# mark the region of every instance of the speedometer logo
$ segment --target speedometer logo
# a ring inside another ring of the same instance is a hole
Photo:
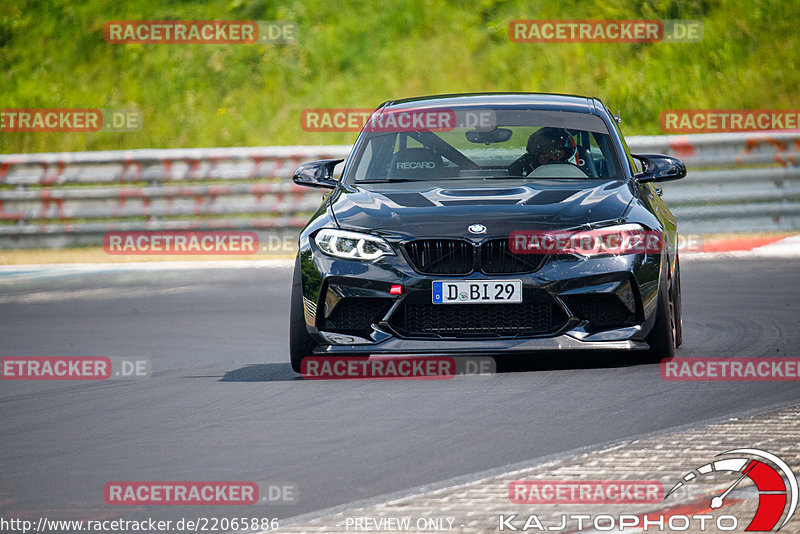
[[[665,500],[675,491],[694,479],[716,472],[728,472],[737,474],[736,480],[722,492],[711,499],[710,506],[713,510],[723,506],[726,498],[745,478],[749,478],[756,486],[759,496],[758,508],[746,531],[751,532],[777,531],[787,524],[793,515],[798,505],[798,482],[790,467],[780,458],[768,452],[757,449],[743,448],[728,451],[717,456],[736,454],[748,456],[721,459],[701,466],[686,474],[665,496]],[[777,526],[782,517],[783,521]]]

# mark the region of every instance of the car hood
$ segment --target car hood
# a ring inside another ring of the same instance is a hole
[[[507,235],[511,232],[542,229],[573,228],[594,223],[619,219],[634,198],[629,183],[617,180],[560,180],[512,181],[508,180],[488,182],[484,180],[392,183],[339,187],[332,194],[330,199],[332,211],[340,227],[353,230],[410,236],[458,237],[472,235],[467,229],[470,225],[480,224],[486,227],[485,235]]]

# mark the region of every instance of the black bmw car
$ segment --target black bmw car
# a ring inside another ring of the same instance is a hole
[[[344,160],[325,160],[301,165],[294,174],[295,184],[332,189],[300,235],[291,299],[290,355],[293,368],[299,373],[303,357],[331,355],[516,353],[523,358],[538,350],[637,350],[646,359],[670,358],[681,341],[681,296],[676,221],[653,183],[681,178],[687,173],[681,161],[663,155],[631,155],[615,118],[598,99],[578,96],[524,93],[492,93],[435,96],[385,102],[374,112],[360,134],[338,180],[333,169]]]

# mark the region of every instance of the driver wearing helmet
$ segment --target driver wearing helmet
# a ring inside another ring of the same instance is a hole
[[[564,162],[578,165],[577,147],[575,141],[565,129],[552,127],[544,127],[531,134],[527,142],[526,153],[509,167],[509,174],[526,176],[536,168],[544,164]]]

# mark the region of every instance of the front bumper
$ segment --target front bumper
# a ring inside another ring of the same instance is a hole
[[[636,350],[649,348],[645,340],[654,321],[661,261],[661,254],[638,254],[585,258],[570,256],[548,257],[536,272],[523,274],[489,275],[477,272],[462,276],[431,275],[417,272],[402,253],[369,262],[333,258],[322,253],[310,244],[300,252],[307,332],[318,342],[314,354],[411,354],[583,350]],[[447,278],[461,280],[483,280],[512,279],[523,280],[523,301],[535,298],[547,301],[548,315],[538,327],[527,330],[502,328],[509,315],[498,315],[498,304],[459,304],[433,305],[431,301],[432,281]],[[449,308],[447,327],[438,328],[427,313],[424,320],[411,319],[408,307],[411,303],[436,318],[441,306]],[[453,314],[459,315],[464,312],[464,325],[453,325]],[[402,295],[390,295],[391,286],[402,286]]]

